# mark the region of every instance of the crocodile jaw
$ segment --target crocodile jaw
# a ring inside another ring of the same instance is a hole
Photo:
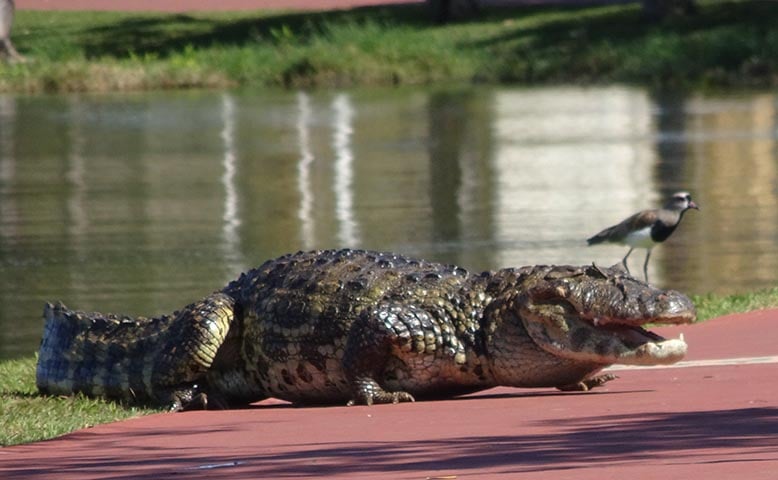
[[[585,267],[566,271],[554,271],[555,275],[532,279],[525,292],[516,302],[517,312],[526,331],[536,345],[554,355],[579,362],[597,363],[604,366],[616,363],[631,365],[654,365],[675,363],[685,357],[687,346],[683,338],[666,339],[643,328],[645,324],[668,325],[688,324],[696,319],[696,311],[692,301],[686,296],[674,290],[662,290],[624,274],[614,267],[607,269]]]
[[[646,316],[646,308],[630,309],[630,311],[640,311],[640,315],[611,315],[615,311],[612,307],[606,311],[592,312],[578,304],[558,297],[524,304],[520,316],[525,329],[536,345],[557,356],[577,361],[601,364],[652,365],[671,364],[683,359],[687,351],[687,345],[682,336],[676,339],[666,339],[640,326],[648,323],[674,325],[690,323],[697,316],[689,299],[677,292],[668,292],[662,296],[670,303]]]
[[[668,339],[657,342],[649,342],[632,351],[633,355],[629,356],[622,356],[617,363],[621,363],[635,365],[650,365],[673,364],[683,359],[687,351],[687,345],[682,336],[677,339]]]
[[[682,333],[678,338],[666,339],[652,332],[647,331],[639,327],[616,327],[609,330],[618,339],[611,344],[613,354],[612,362],[633,365],[658,365],[675,363],[683,359],[687,352],[687,346]]]
[[[590,362],[605,365],[615,364],[638,365],[651,365],[672,364],[683,359],[687,351],[687,345],[682,336],[676,339],[667,339],[639,327],[618,325],[596,326],[591,322],[572,316],[564,316],[563,324],[550,328],[546,322],[525,321],[524,325],[532,340],[540,347],[556,356],[582,362]]]

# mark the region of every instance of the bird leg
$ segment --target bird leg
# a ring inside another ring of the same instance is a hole
[[[627,259],[634,249],[634,247],[631,247],[625,256],[622,261],[622,263],[627,273],[631,275],[631,273],[627,265]]]
[[[0,39],[0,60],[3,56],[7,57],[9,62],[17,62],[24,63],[26,60],[14,47],[9,37],[8,38]]]
[[[647,269],[649,260],[651,253],[652,249],[647,249],[647,252],[645,260],[643,269],[644,271],[644,275],[646,283],[649,283]]]

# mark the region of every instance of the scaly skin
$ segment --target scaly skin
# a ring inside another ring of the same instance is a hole
[[[502,385],[520,387],[554,387],[564,390],[589,390],[615,377],[597,373],[612,363],[645,365],[673,363],[684,357],[686,346],[682,339],[665,340],[640,328],[644,323],[669,324],[689,323],[696,318],[692,302],[679,292],[659,290],[633,278],[614,267],[534,266],[472,274],[457,266],[446,266],[384,253],[342,250],[291,254],[265,263],[216,293],[169,316],[133,319],[70,311],[62,305],[47,305],[36,380],[41,392],[55,394],[82,393],[168,405],[172,411],[187,408],[225,408],[274,397],[305,404],[348,402],[364,404],[411,401],[419,397],[446,397]]]

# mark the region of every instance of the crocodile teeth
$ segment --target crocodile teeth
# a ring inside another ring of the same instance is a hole
[[[684,336],[684,334],[682,333],[680,333],[679,338],[680,341],[685,341]]]

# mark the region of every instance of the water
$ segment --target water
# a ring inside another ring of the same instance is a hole
[[[675,190],[690,190],[702,209],[689,212],[679,230],[651,256],[650,272],[653,283],[691,293],[733,293],[774,286],[778,261],[778,221],[777,98],[771,93],[707,96],[653,95],[641,89],[624,87],[511,89],[476,88],[457,90],[397,90],[329,92],[195,92],[57,96],[0,96],[0,359],[29,355],[38,348],[43,302],[61,300],[73,308],[140,315],[166,314],[219,288],[242,271],[281,254],[302,249],[352,247],[389,250],[479,270],[538,263],[614,264],[627,250],[617,246],[585,247],[585,238],[643,208],[657,206]],[[644,252],[636,251],[630,259],[633,272],[640,274]]]

